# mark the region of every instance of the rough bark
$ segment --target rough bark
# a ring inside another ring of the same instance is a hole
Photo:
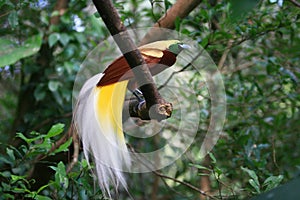
[[[202,175],[200,181],[200,189],[206,193],[204,194],[209,194],[210,190],[211,192],[211,186],[210,188],[211,182],[209,176],[210,173],[211,172],[205,169],[204,169],[199,172],[203,174],[208,174],[206,175]],[[209,168],[210,168],[210,164],[211,162],[210,158],[207,154],[202,162],[202,166]],[[202,200],[208,199],[207,198],[207,196],[202,194],[200,194],[199,198]]]

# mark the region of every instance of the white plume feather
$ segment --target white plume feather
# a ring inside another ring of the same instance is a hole
[[[130,159],[123,134],[122,127],[122,109],[128,80],[101,87],[94,86],[104,74],[98,74],[91,78],[85,83],[80,92],[74,117],[78,132],[83,144],[83,149],[85,157],[89,162],[89,155],[92,155],[95,164],[97,176],[101,190],[111,198],[110,187],[111,184],[116,190],[120,184],[126,189],[126,182],[123,174],[122,169],[130,167]]]

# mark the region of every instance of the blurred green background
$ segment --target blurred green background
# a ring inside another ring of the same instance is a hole
[[[139,174],[128,174],[128,183],[131,196],[135,199],[248,199],[285,183],[299,176],[300,166],[300,94],[299,80],[300,76],[300,8],[290,1],[284,1],[282,6],[278,1],[246,1],[207,0],[199,1],[199,5],[185,18],[176,20],[175,30],[198,42],[210,55],[222,74],[226,92],[227,104],[227,112],[226,121],[218,143],[204,160],[197,157],[200,147],[197,143],[201,140],[206,131],[210,115],[210,101],[198,102],[205,105],[201,108],[201,120],[195,141],[184,156],[171,166],[161,170],[162,174],[188,183],[207,192],[210,196],[203,196],[191,188],[168,179],[160,178],[153,173]],[[95,183],[86,161],[81,156],[71,171],[67,172],[68,164],[72,159],[73,147],[70,140],[65,141],[62,146],[49,153],[52,145],[67,133],[72,118],[72,91],[75,78],[81,64],[90,51],[110,35],[102,21],[92,8],[90,1],[81,0],[77,1],[25,0],[21,1],[3,0],[0,4],[0,120],[0,153],[0,199],[101,199],[102,195]],[[151,27],[176,2],[169,0],[157,1],[153,0],[145,1],[139,0],[121,1],[115,0],[114,3],[125,25],[130,28]],[[206,97],[209,95],[199,87],[203,82],[199,74],[195,74],[190,83],[197,95]],[[134,141],[138,151],[150,149],[157,144],[154,139],[148,142]],[[120,191],[118,199],[130,199],[126,191]]]

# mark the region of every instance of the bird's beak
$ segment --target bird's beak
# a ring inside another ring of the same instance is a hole
[[[186,44],[179,44],[179,46],[178,44],[179,48],[183,49],[181,50],[186,49],[190,49],[192,47]]]

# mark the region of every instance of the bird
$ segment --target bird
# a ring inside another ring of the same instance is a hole
[[[88,79],[80,90],[74,114],[74,119],[78,134],[82,142],[84,156],[89,163],[91,157],[95,167],[95,172],[100,188],[105,196],[111,197],[111,185],[116,192],[120,185],[127,190],[127,184],[122,170],[129,169],[131,165],[130,153],[127,147],[122,127],[122,113],[126,92],[128,87],[133,87],[132,90],[137,89],[135,84],[127,84],[134,81],[134,74],[123,55],[114,61],[102,72]],[[153,76],[170,67],[176,62],[176,56],[184,49],[189,46],[177,40],[161,40],[138,47],[138,49],[147,64],[149,70]]]

